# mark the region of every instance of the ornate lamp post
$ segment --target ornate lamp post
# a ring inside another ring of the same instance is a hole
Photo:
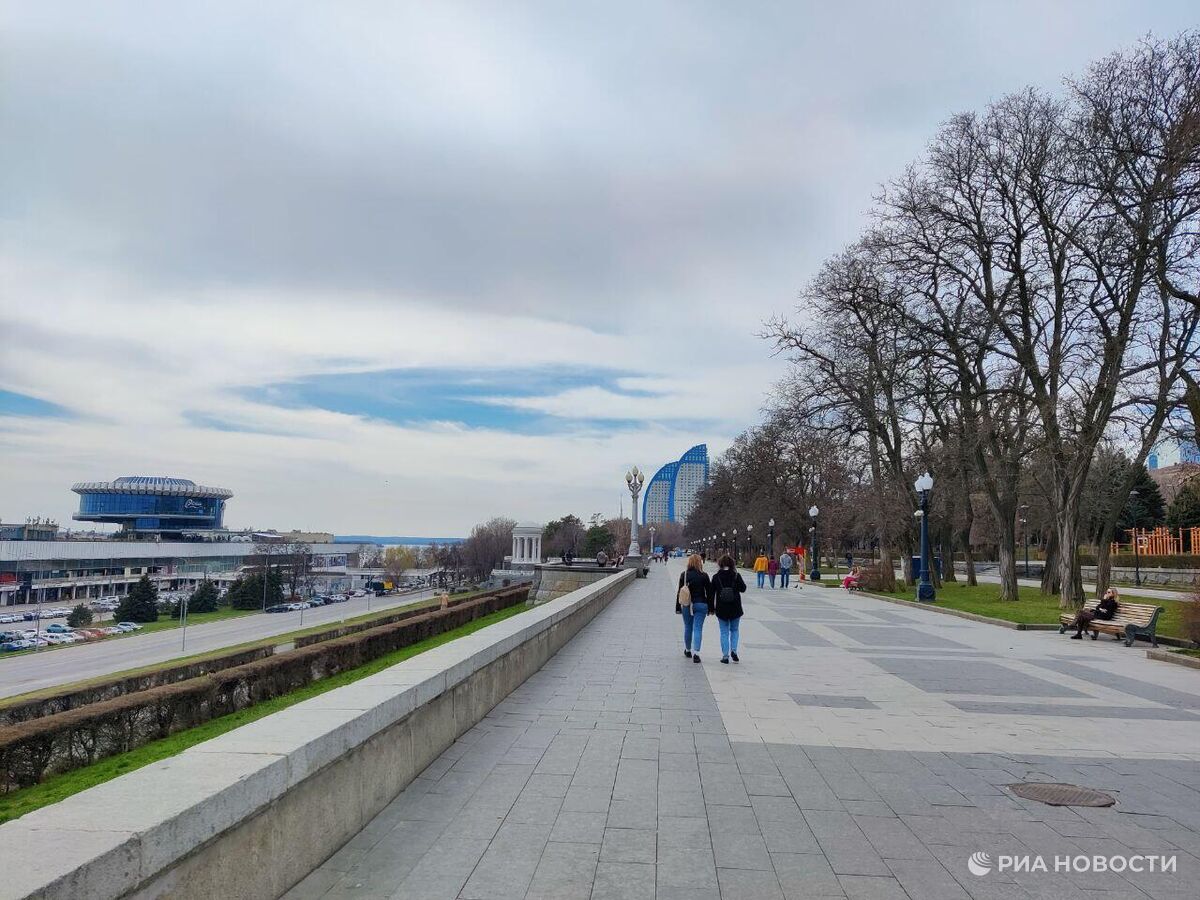
[[[737,537],[738,531],[735,527],[733,530],[732,528],[733,540],[733,554],[735,562],[735,569],[737,565],[738,555],[738,544]]]
[[[775,519],[770,518],[768,524],[768,533],[769,555],[774,556]]]
[[[626,557],[627,563],[632,560],[635,567],[640,567],[640,560],[641,552],[638,540],[638,497],[644,483],[644,474],[634,465],[626,474],[625,479],[632,498],[631,525],[631,538]]]
[[[723,531],[721,534],[721,546],[722,552],[727,552],[728,545],[727,540],[727,534]]]
[[[748,550],[752,556],[755,552],[752,533],[753,529],[753,525],[749,523],[746,527]]]
[[[814,505],[809,509],[809,514],[812,520],[812,524],[810,529],[811,537],[811,545],[810,549],[811,559],[811,568],[809,576],[811,581],[820,581],[821,577],[818,561],[817,551],[818,547],[817,536],[817,527],[816,523],[819,512],[818,506]]]
[[[655,526],[651,525],[649,528],[649,533],[650,545],[649,550],[652,556],[655,551],[655,547],[654,536],[656,531]]]
[[[934,602],[936,598],[934,588],[930,579],[930,553],[928,527],[928,497],[933,485],[933,477],[927,472],[916,479],[914,486],[919,495],[921,507],[917,512],[921,527],[921,562],[920,579],[917,598],[919,602]]]

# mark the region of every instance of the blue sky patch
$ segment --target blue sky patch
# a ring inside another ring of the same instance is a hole
[[[67,409],[56,404],[26,395],[0,389],[0,415],[46,418],[66,417],[71,414]]]
[[[536,434],[583,430],[593,427],[620,429],[645,425],[639,420],[590,419],[582,408],[578,417],[565,418],[491,402],[498,397],[541,397],[592,386],[632,398],[658,397],[656,393],[619,387],[619,380],[636,374],[612,370],[545,367],[530,369],[408,369],[326,375],[243,390],[246,399],[284,408],[315,408],[406,425],[441,421],[458,422],[470,427]]]

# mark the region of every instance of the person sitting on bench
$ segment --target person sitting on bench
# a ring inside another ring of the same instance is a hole
[[[1077,628],[1077,633],[1071,636],[1071,639],[1082,639],[1084,630],[1094,619],[1105,620],[1110,620],[1115,617],[1119,604],[1119,594],[1116,588],[1110,587],[1105,593],[1102,599],[1095,609],[1083,609],[1079,611],[1072,625]]]
[[[842,579],[842,587],[848,590],[858,585],[861,578],[861,570],[859,566],[854,565],[846,576]]]

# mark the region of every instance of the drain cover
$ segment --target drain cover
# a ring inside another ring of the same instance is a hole
[[[1071,806],[1106,807],[1115,804],[1115,798],[1106,793],[1069,784],[1055,783],[1016,783],[1008,786],[1014,793],[1023,798],[1037,801],[1054,806]]]

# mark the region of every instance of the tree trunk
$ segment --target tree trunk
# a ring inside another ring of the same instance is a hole
[[[1111,534],[1106,533],[1107,529],[1101,531],[1099,542],[1097,546],[1097,560],[1095,581],[1097,598],[1103,596],[1111,581]]]
[[[955,569],[954,550],[954,536],[952,527],[943,528],[941,543],[943,562],[943,582],[957,582]]]
[[[1054,596],[1059,594],[1061,583],[1058,570],[1058,541],[1056,531],[1051,530],[1044,544],[1045,554],[1041,582],[1041,593],[1046,596]]]
[[[887,592],[894,592],[896,588],[895,572],[894,565],[890,548],[881,540],[880,543],[880,560],[879,565],[881,589]]]
[[[1079,518],[1078,503],[1068,503],[1056,516],[1059,538],[1059,547],[1060,609],[1069,611],[1078,609],[1082,606],[1084,598],[1080,568],[1078,547],[1079,537]]]
[[[973,587],[978,585],[976,569],[972,551],[968,542],[964,544],[964,556],[966,569],[967,585]]]

